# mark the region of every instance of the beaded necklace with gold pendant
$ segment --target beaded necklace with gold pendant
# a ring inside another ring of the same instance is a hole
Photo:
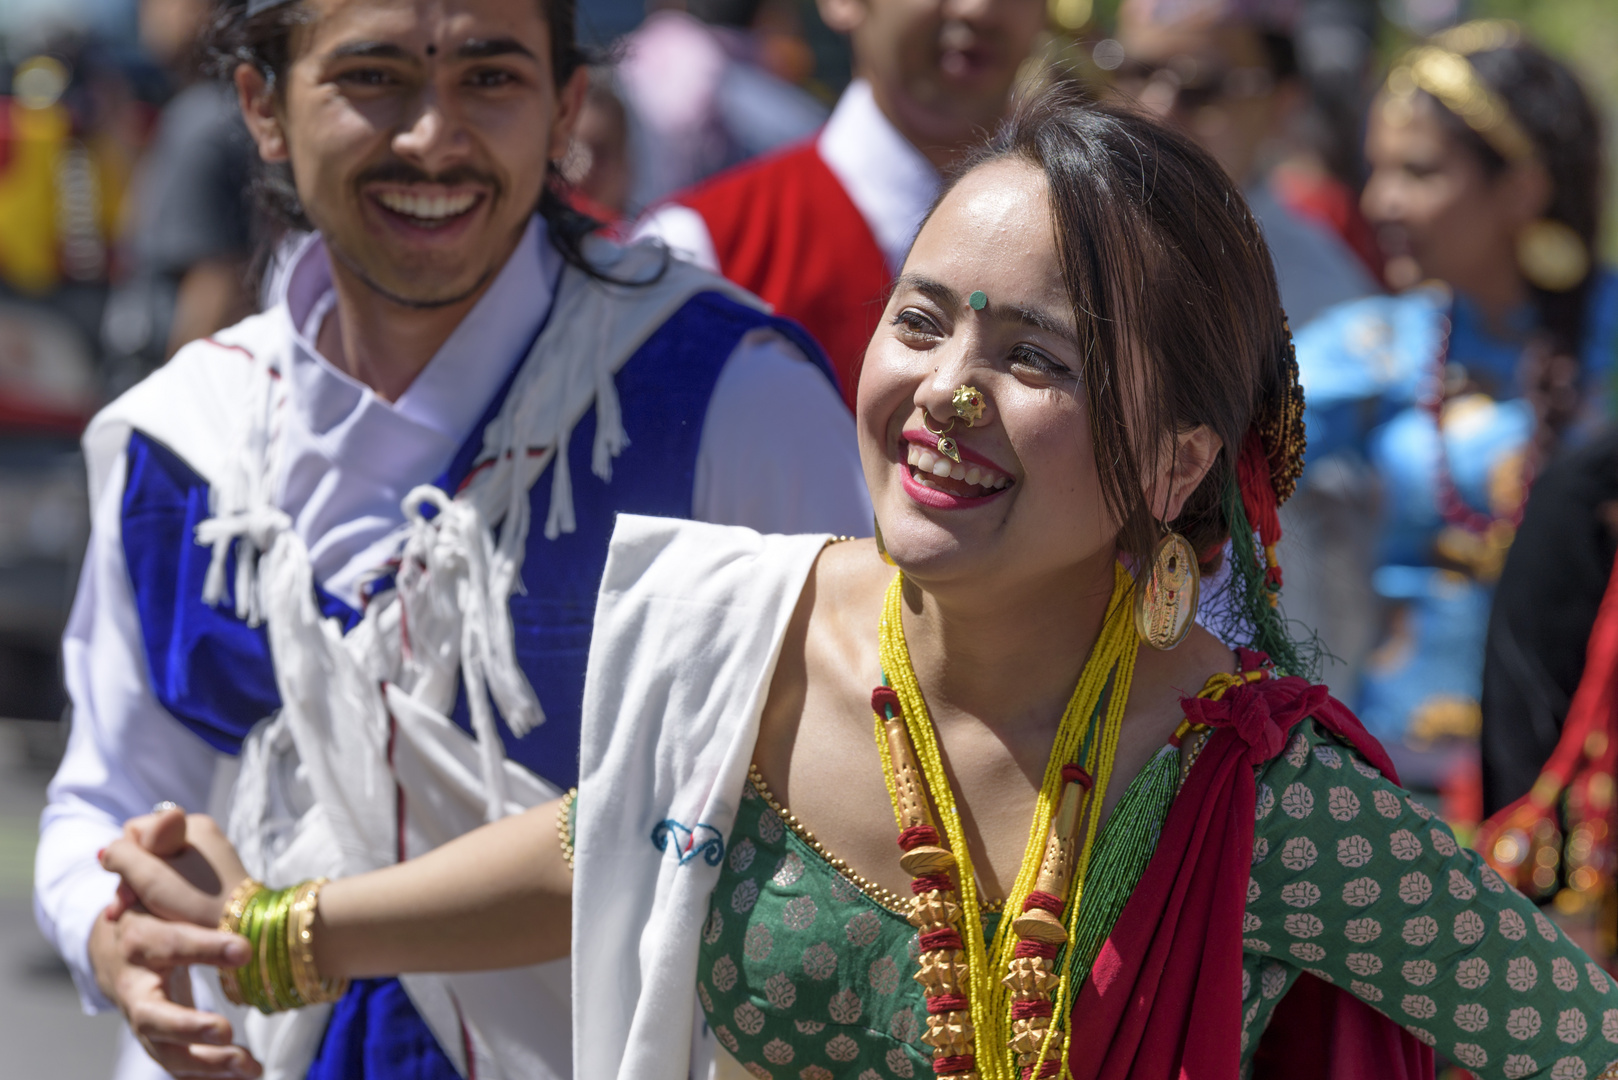
[[[1081,896],[1099,822],[1090,796],[1107,791],[1138,646],[1128,606],[1133,583],[1125,568],[1116,564],[1114,588],[1100,634],[1062,718],[1040,788],[1021,867],[992,941],[984,942],[975,875],[954,795],[944,770],[934,728],[910,661],[901,623],[902,575],[896,576],[887,592],[880,629],[880,654],[885,684],[872,692],[876,739],[900,832],[901,864],[913,877],[911,922],[920,931],[917,979],[926,992],[928,1017],[924,1041],[933,1047],[934,1074],[954,1080],[1032,1080],[1059,1075],[1069,1050],[1064,1016],[1072,995],[1057,953],[1074,936]],[[942,821],[942,833],[931,811],[934,804]]]

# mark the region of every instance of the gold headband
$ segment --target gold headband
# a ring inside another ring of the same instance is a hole
[[[1509,163],[1533,160],[1537,153],[1533,141],[1511,113],[1505,101],[1484,83],[1466,57],[1477,52],[1506,47],[1521,39],[1518,26],[1506,20],[1478,20],[1452,28],[1406,54],[1388,75],[1389,111],[1408,110],[1416,90],[1425,91],[1456,115]]]

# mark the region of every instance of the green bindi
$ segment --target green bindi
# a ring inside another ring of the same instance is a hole
[[[983,291],[979,290],[972,293],[967,301],[972,309],[978,311],[982,311],[987,306],[988,300],[986,295]]]

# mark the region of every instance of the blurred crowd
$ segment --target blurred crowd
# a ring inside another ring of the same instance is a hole
[[[1484,22],[1461,0],[947,0],[979,27],[969,48],[940,57],[912,31],[938,5],[868,0],[623,0],[582,4],[580,32],[596,61],[574,143],[559,166],[576,208],[623,237],[655,235],[684,257],[725,274],[803,324],[825,348],[848,399],[879,300],[947,171],[1003,116],[1011,87],[1063,79],[1171,118],[1239,180],[1271,246],[1309,406],[1309,462],[1298,497],[1282,514],[1286,614],[1317,643],[1324,678],[1389,747],[1409,786],[1430,793],[1453,823],[1468,828],[1531,792],[1557,748],[1579,690],[1618,541],[1618,442],[1611,433],[1618,295],[1602,213],[1612,202],[1601,149],[1614,113],[1613,91],[1534,29],[1556,21],[1521,4],[1524,23]],[[95,409],[163,363],[179,347],[257,309],[283,237],[256,217],[249,187],[262,180],[230,86],[208,71],[197,46],[211,19],[211,0],[101,0],[76,6],[19,4],[0,20],[0,714],[54,717],[63,697],[48,679],[88,527],[75,438]],[[1590,734],[1555,775],[1576,802],[1487,834],[1498,863],[1521,868],[1517,882],[1575,916],[1605,893],[1612,868],[1578,854],[1600,849],[1614,766],[1607,740]],[[1588,37],[1613,44],[1618,15],[1589,8]],[[938,63],[965,65],[972,78],[935,79]]]

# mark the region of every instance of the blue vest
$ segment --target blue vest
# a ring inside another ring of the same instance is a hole
[[[611,484],[576,466],[572,474],[576,530],[547,541],[540,526],[548,511],[549,485],[543,475],[532,490],[533,516],[523,567],[524,590],[510,598],[517,658],[546,711],[546,722],[521,739],[500,725],[508,756],[564,790],[577,784],[582,694],[597,592],[617,512],[689,518],[698,451],[709,400],[725,363],[744,333],[765,326],[784,334],[836,385],[835,377],[819,348],[798,325],[757,311],[712,292],[690,299],[636,351],[616,375],[624,428],[632,441],[615,461]],[[122,511],[123,544],[154,694],[175,718],[216,749],[235,755],[250,729],[280,706],[266,633],[235,618],[233,598],[215,609],[200,601],[211,550],[194,542],[194,527],[209,516],[208,484],[166,446],[138,431],[130,436]],[[358,982],[336,1009],[309,1080],[453,1080],[457,1075],[396,979]],[[482,447],[484,425],[498,413],[515,377],[515,369],[436,485],[455,492]],[[570,457],[575,464],[590,461],[596,428],[592,409],[571,434]],[[351,627],[360,616],[341,601],[317,589],[321,610]],[[470,732],[464,689],[459,695],[452,718]],[[235,580],[232,554],[226,580]]]

